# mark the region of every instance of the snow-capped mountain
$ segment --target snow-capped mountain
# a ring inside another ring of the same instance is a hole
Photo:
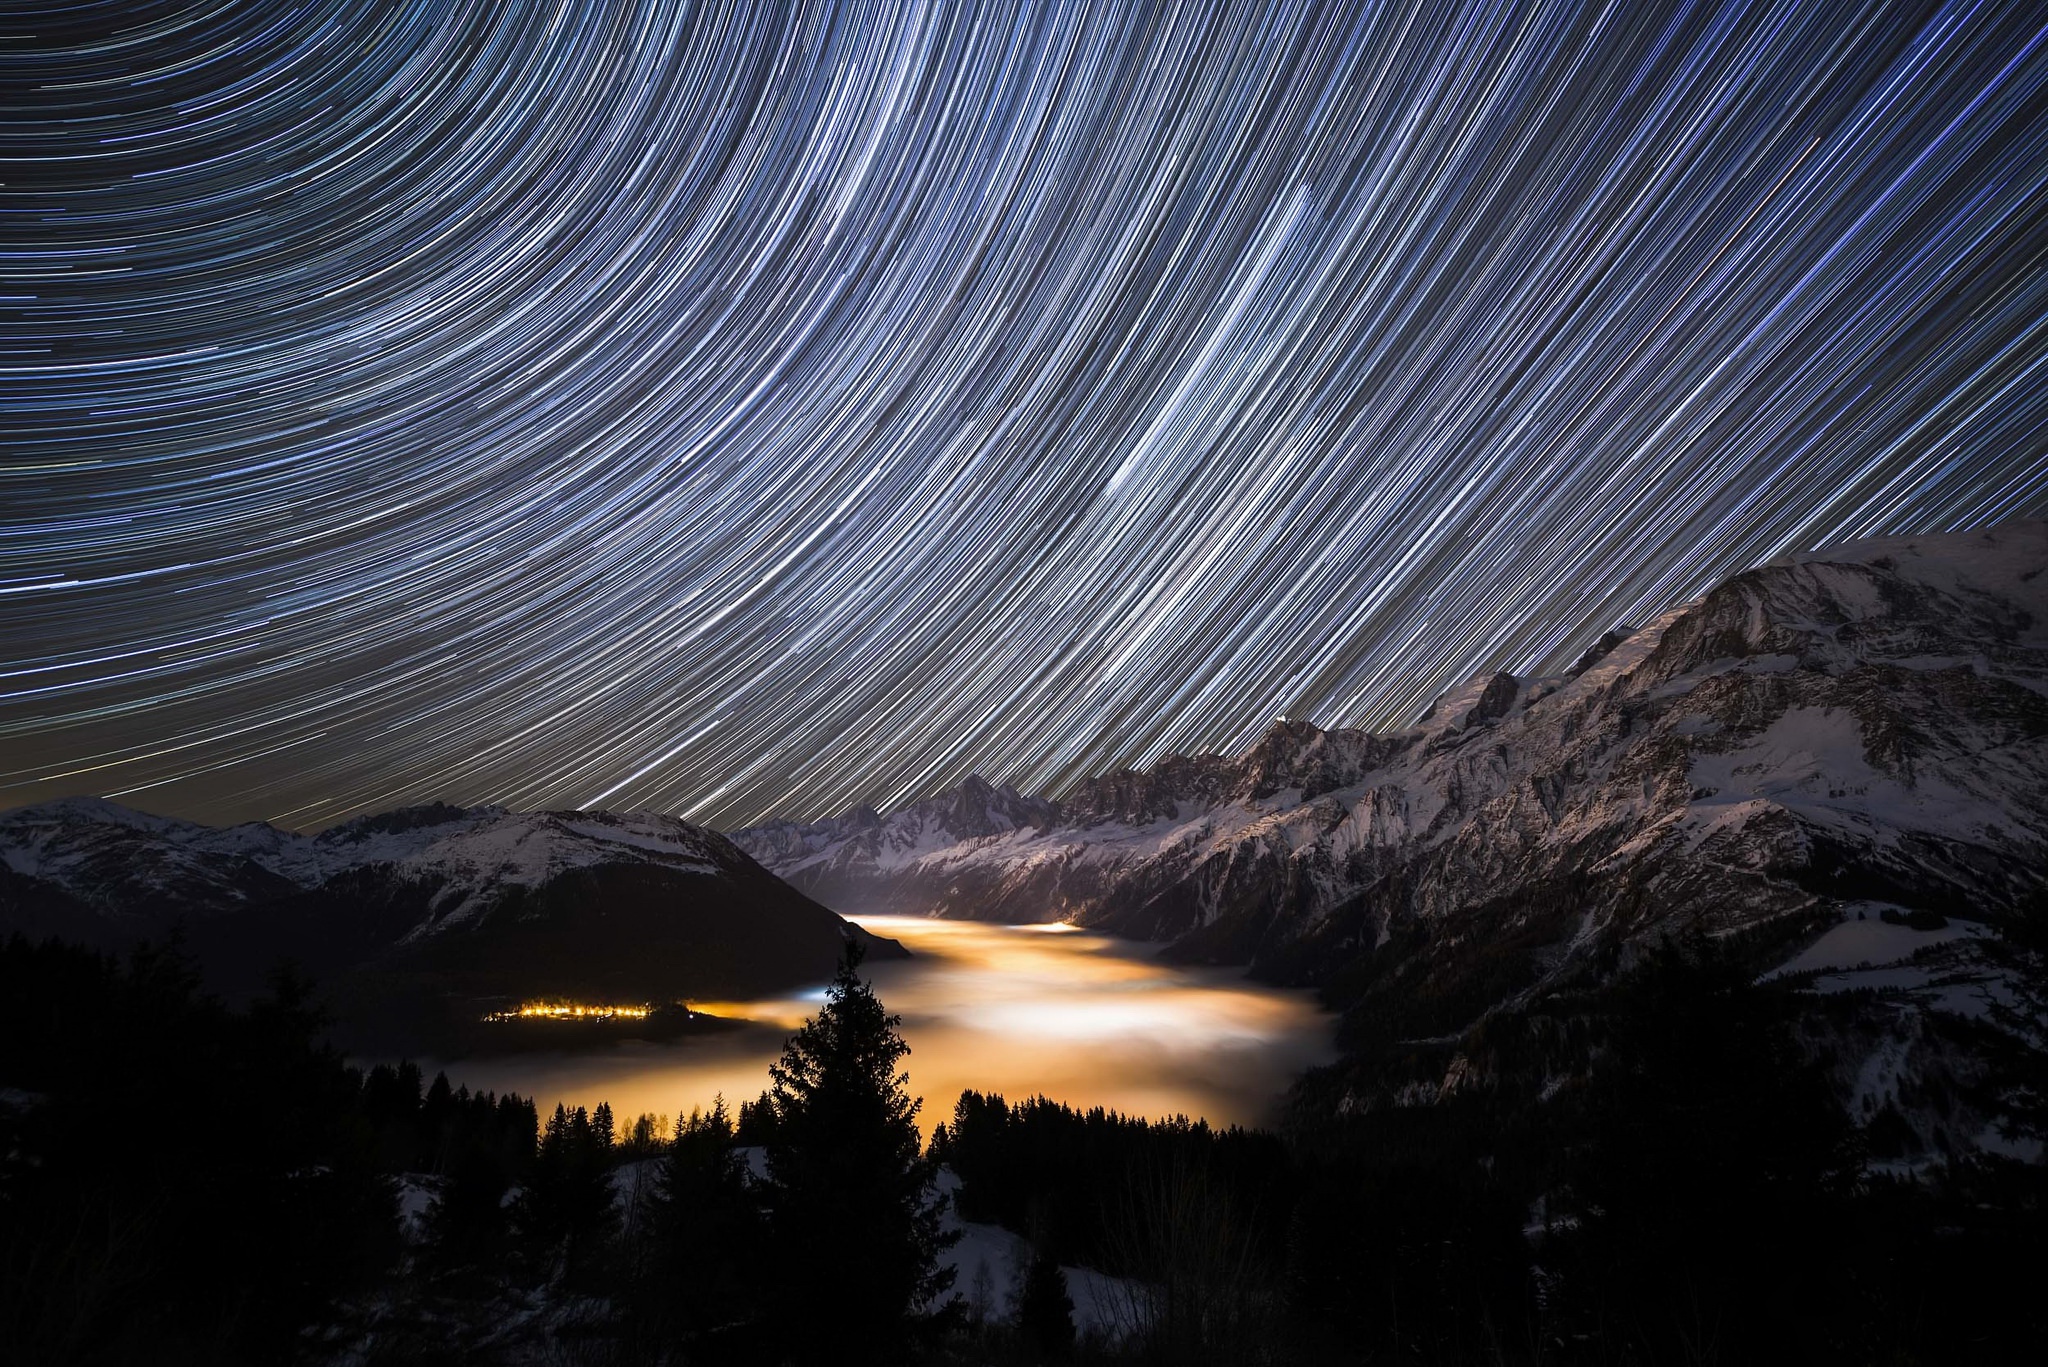
[[[848,939],[859,939],[873,955],[901,954],[901,947],[861,931],[769,874],[722,835],[668,816],[576,811],[523,813],[433,805],[365,817],[308,837],[256,823],[223,829],[157,817],[97,799],[68,799],[0,814],[0,927],[115,947],[178,930],[217,986],[232,992],[250,989],[280,958],[294,959],[347,996],[374,978],[377,1012],[389,1011],[392,997],[569,995],[632,1000],[745,996],[827,978]]]
[[[256,823],[217,828],[141,812],[104,799],[79,796],[0,813],[0,860],[12,873],[50,885],[114,921],[152,923],[168,918],[205,919],[316,887],[327,878],[362,865],[403,863],[438,841],[504,816],[497,808],[465,810],[443,805],[412,808],[346,823],[311,837]]]
[[[508,889],[540,887],[573,870],[614,864],[643,865],[708,877],[745,875],[754,863],[720,834],[670,817],[640,813],[560,812],[511,813],[494,807],[463,809],[439,803],[360,818],[309,837],[256,822],[222,829],[148,814],[98,798],[71,798],[0,813],[0,860],[17,875],[46,882],[111,917],[150,920],[178,916],[204,919],[318,888],[337,877],[371,867],[403,882],[434,885],[433,912],[408,932],[414,938],[448,929],[486,912]]]
[[[1695,932],[1751,947],[1760,963],[1784,962],[1860,913],[1983,920],[2048,888],[2048,523],[2024,522],[1970,534],[1863,541],[1764,565],[1601,645],[1559,678],[1483,674],[1442,697],[1414,727],[1387,736],[1279,722],[1244,755],[1173,758],[1146,772],[1105,775],[1020,822],[949,833],[929,816],[957,799],[942,795],[902,814],[735,833],[736,843],[827,904],[1018,920],[1061,919],[1169,942],[1176,957],[1251,964],[1261,977],[1319,985],[1347,1012],[1346,1039],[1357,1046],[1395,998],[1403,1034],[1445,1036],[1600,964],[1602,974],[1665,934]]]
[[[1430,918],[1551,885],[1578,884],[1584,935],[1649,918],[1723,931],[1816,910],[1831,897],[1861,895],[1951,910],[2002,906],[2041,883],[2048,855],[2048,524],[2018,523],[1986,533],[1861,542],[1753,569],[1606,646],[1561,678],[1483,675],[1444,696],[1414,728],[1387,736],[1277,722],[1246,755],[1173,758],[1147,772],[1104,775],[1060,803],[1022,798],[978,781],[895,814],[742,830],[733,839],[781,876],[827,901],[953,916],[1067,919],[1181,944],[1204,957],[1257,957],[1331,929],[1380,941],[1404,918]]]

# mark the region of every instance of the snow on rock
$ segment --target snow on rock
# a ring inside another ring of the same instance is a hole
[[[709,873],[719,871],[704,832],[674,818],[643,814],[543,813],[509,814],[441,837],[397,861],[402,868],[419,873],[434,872],[454,880],[534,887],[569,869],[619,861],[657,863],[670,868]]]
[[[146,814],[102,799],[71,798],[0,813],[0,858],[12,872],[58,887],[110,916],[209,916],[314,889],[353,871],[384,867],[399,881],[433,886],[435,915],[414,932],[424,933],[474,914],[511,888],[535,888],[570,870],[613,864],[653,865],[685,874],[720,875],[748,862],[724,837],[669,816],[596,812],[510,813],[495,807],[464,809],[439,804],[361,818],[310,837],[259,823],[217,828]]]
[[[191,915],[210,914],[257,902],[290,888],[290,882],[250,856],[250,849],[268,844],[267,839],[241,827],[229,832],[145,813],[98,798],[70,798],[0,813],[0,860],[13,873],[54,886],[110,917],[133,916],[138,906]],[[260,829],[283,840],[285,833]]]

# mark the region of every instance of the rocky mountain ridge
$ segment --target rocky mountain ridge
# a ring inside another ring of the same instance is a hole
[[[2024,522],[1986,533],[1859,543],[1750,570],[1625,636],[1612,636],[1568,675],[1537,680],[1488,673],[1445,695],[1415,727],[1386,736],[1279,721],[1245,755],[1174,757],[1146,771],[1102,775],[1062,801],[1026,798],[978,780],[895,814],[756,828],[732,836],[773,871],[831,904],[1010,919],[1070,918],[1123,933],[1182,940],[1188,952],[1255,958],[1294,938],[1364,916],[1375,939],[1403,915],[1434,916],[1529,885],[1598,876],[1588,914],[1605,925],[1628,921],[1632,905],[1655,893],[1660,915],[1720,931],[1808,908],[1832,892],[1885,893],[1904,905],[2004,905],[2038,884],[2048,844],[2048,525]],[[1360,896],[1400,874],[1415,886],[1397,905]]]

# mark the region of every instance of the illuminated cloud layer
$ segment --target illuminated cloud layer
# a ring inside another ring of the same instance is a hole
[[[949,7],[462,3],[86,7],[58,28],[16,10],[0,38],[0,631],[0,805],[89,790],[179,814],[313,824],[414,799],[653,808],[726,825],[901,801],[976,772],[1035,791],[1168,752],[1239,747],[1275,714],[1386,727],[1479,667],[1541,668],[1759,558],[1861,534],[1973,527],[2048,507],[2048,21],[2036,5],[1547,6],[1495,4]]]

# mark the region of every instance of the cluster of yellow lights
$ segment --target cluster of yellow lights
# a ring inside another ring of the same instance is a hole
[[[517,1010],[493,1013],[485,1018],[494,1021],[525,1020],[582,1020],[643,1019],[652,1013],[648,1005],[590,1004],[555,1002],[523,1003]]]

